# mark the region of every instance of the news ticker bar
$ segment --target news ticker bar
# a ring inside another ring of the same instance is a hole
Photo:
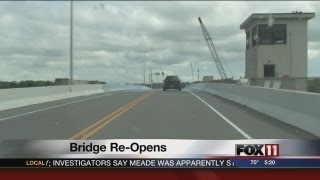
[[[219,158],[215,159],[0,159],[0,167],[3,168],[320,168],[320,159],[274,159],[270,158],[266,159],[236,159],[232,158],[222,159]]]

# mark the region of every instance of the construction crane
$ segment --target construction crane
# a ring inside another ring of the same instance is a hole
[[[221,59],[217,52],[217,51],[214,44],[213,43],[212,39],[209,34],[200,17],[198,17],[203,34],[205,40],[209,49],[209,50],[214,62],[215,62],[217,69],[221,77],[221,79],[228,79],[228,78],[222,64],[220,59]]]

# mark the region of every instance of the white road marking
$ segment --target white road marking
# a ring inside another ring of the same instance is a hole
[[[24,116],[35,113],[47,110],[56,108],[68,105],[77,103],[93,99],[99,98],[105,96],[120,94],[123,93],[128,92],[130,91],[122,91],[118,93],[110,93],[112,94],[105,93],[102,95],[89,98],[79,100],[57,105],[49,107],[36,110],[24,113],[18,114],[13,116],[2,118],[0,118],[0,121],[6,120],[18,117]],[[51,102],[53,102],[52,100]],[[36,105],[35,103],[34,105]]]
[[[162,94],[158,93],[155,95],[160,96],[174,96],[187,95],[189,96],[189,94],[185,93],[171,93],[165,94],[167,93],[160,93]]]
[[[217,110],[204,100],[197,95],[192,92],[188,90],[184,90],[186,91],[193,95],[195,97],[206,105],[217,114],[230,125],[240,133],[246,138],[249,139],[254,139],[249,135],[236,125],[227,118]]]

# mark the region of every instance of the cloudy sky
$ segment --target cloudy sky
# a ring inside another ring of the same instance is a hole
[[[223,60],[227,73],[237,78],[244,75],[245,32],[239,29],[240,24],[252,13],[264,13],[291,12],[295,10],[306,12],[316,12],[316,17],[309,21],[309,48],[308,52],[309,60],[309,76],[320,76],[320,2],[299,2],[295,1],[277,2],[273,1],[265,2],[250,2],[246,1],[240,2],[209,1],[201,2],[184,1],[134,2],[96,1],[98,2],[74,2],[74,79],[99,80],[109,82],[143,82],[143,60],[146,60],[146,79],[147,83],[149,68],[152,67],[153,72],[163,71],[169,74],[178,74],[184,82],[192,80],[191,63],[193,64],[195,81],[197,77],[197,69],[200,68],[200,80],[204,74],[218,76],[217,71],[204,41],[197,17],[201,17],[213,39]],[[0,81],[27,80],[53,80],[57,78],[69,78],[70,2],[64,1],[10,2],[0,1]],[[144,54],[144,50],[155,49]]]

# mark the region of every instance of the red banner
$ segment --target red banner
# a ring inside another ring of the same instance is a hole
[[[264,179],[268,180],[273,179],[282,179],[286,178],[299,179],[320,179],[320,170],[314,169],[307,169],[303,170],[299,169],[283,170],[285,169],[265,170],[239,170],[235,169],[229,170],[222,169],[218,170],[200,169],[142,169],[113,170],[107,169],[59,169],[15,169],[17,170],[9,169],[0,169],[0,179],[31,179],[49,177],[45,179],[82,179],[91,180],[99,178],[100,179],[148,179],[156,179],[167,180],[171,179],[176,180],[204,180],[211,179],[209,180],[240,179],[252,179],[256,177],[260,180]]]

